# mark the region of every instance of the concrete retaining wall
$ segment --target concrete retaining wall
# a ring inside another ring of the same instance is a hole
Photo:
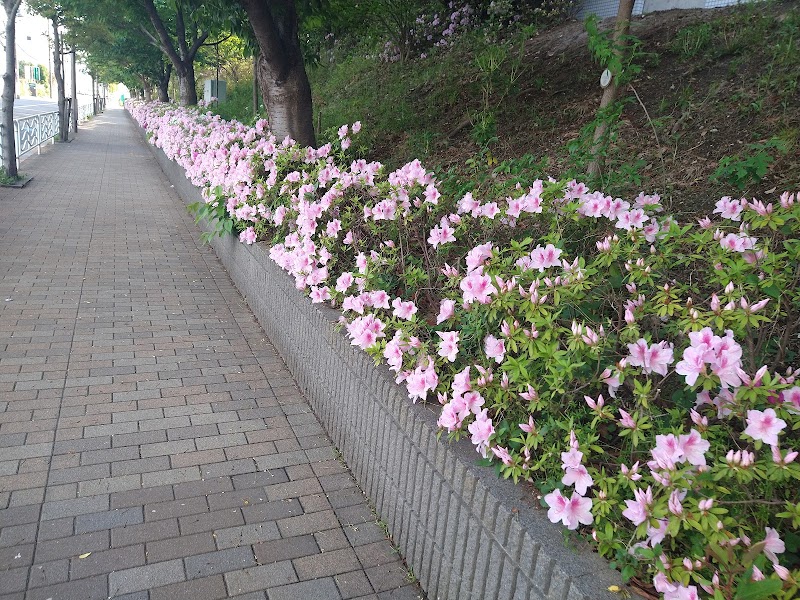
[[[436,413],[429,407],[411,404],[386,367],[376,367],[367,354],[350,345],[345,336],[334,328],[339,312],[315,304],[295,289],[293,279],[270,260],[266,245],[245,246],[232,236],[214,239],[213,248],[294,375],[309,402],[388,528],[410,567],[431,599],[500,599],[617,600],[618,596],[607,591],[608,586],[620,583],[618,574],[590,550],[565,543],[562,527],[551,524],[533,496],[532,487],[499,480],[492,469],[476,467],[477,454],[467,441],[453,444],[436,440]],[[149,145],[162,169],[186,203],[200,200],[199,190],[186,179],[182,168],[167,159],[161,150]]]

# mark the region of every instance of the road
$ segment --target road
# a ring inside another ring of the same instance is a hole
[[[48,98],[24,97],[14,100],[14,118],[16,119],[52,112],[58,112],[57,102]],[[90,95],[78,94],[78,99],[81,106],[93,103]]]
[[[14,100],[14,118],[21,118],[51,112],[57,112],[58,107],[56,102],[47,98],[42,98],[24,97]]]

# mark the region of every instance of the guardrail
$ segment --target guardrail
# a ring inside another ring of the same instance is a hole
[[[28,117],[14,118],[14,135],[18,165],[20,157],[36,148],[38,155],[41,151],[41,146],[56,137],[59,132],[59,115],[58,111],[54,111]],[[94,115],[94,108],[92,104],[87,104],[78,107],[78,121],[84,121]],[[69,132],[73,131],[71,118],[69,124]],[[3,158],[0,144],[0,163]],[[0,132],[2,132],[2,125],[0,125]]]

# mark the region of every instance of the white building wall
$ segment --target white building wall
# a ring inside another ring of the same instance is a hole
[[[636,0],[634,4],[633,15],[640,16],[647,13],[675,9],[705,9],[726,7],[749,0]],[[596,14],[600,19],[616,16],[620,0],[585,0],[578,12],[577,17],[582,19],[591,14]]]

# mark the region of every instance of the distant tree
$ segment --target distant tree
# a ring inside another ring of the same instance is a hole
[[[176,0],[172,2],[160,2],[158,8],[153,0],[140,0],[153,30],[142,25],[141,30],[155,46],[161,49],[171,62],[179,82],[180,104],[184,106],[197,104],[197,98],[194,62],[201,47],[210,34],[210,30],[207,24],[201,26],[201,2]],[[174,31],[174,38],[167,27],[168,19],[172,20]]]

